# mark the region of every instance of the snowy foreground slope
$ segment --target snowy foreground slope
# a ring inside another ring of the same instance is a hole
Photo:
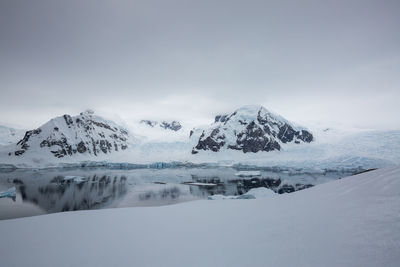
[[[204,200],[169,206],[146,208],[129,208],[63,213],[11,220],[0,221],[0,256],[2,266],[400,266],[400,165],[345,178],[294,193],[249,200]]]

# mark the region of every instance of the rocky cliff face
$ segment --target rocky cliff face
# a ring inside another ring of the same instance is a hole
[[[220,115],[216,116],[215,121],[208,129],[202,131],[196,145],[192,150],[192,154],[196,154],[201,150],[219,152],[222,148],[234,150],[240,150],[245,153],[250,152],[281,150],[282,145],[288,143],[293,143],[297,144],[304,143],[310,143],[313,139],[313,135],[304,128],[294,126],[293,124],[280,116],[272,113],[261,106],[247,106],[240,108],[230,115]]]
[[[95,115],[90,110],[84,112],[77,116],[64,115],[53,119],[36,129],[26,132],[24,137],[17,143],[17,150],[8,153],[9,156],[21,156],[29,152],[34,152],[42,153],[45,149],[49,150],[54,157],[60,158],[77,154],[87,154],[95,156],[102,154],[107,154],[126,149],[128,148],[128,132],[124,129]]]

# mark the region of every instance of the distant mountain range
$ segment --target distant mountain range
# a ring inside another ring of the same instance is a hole
[[[64,115],[52,119],[38,128],[24,132],[0,126],[0,166],[4,164],[29,167],[42,166],[55,166],[66,163],[71,164],[83,162],[109,162],[144,163],[173,162],[222,165],[241,164],[256,166],[307,166],[308,168],[338,166],[357,167],[362,166],[377,167],[400,163],[400,131],[377,131],[348,133],[327,129],[313,131],[295,124],[261,106],[243,106],[229,114],[217,115],[211,125],[195,128],[190,132],[178,121],[166,121],[142,120],[134,127],[129,129],[96,115],[90,110],[83,112],[76,116]]]

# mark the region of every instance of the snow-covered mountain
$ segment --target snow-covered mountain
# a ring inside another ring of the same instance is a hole
[[[98,116],[95,116],[93,111],[88,110],[76,116],[65,115],[52,119],[40,127],[26,132],[24,137],[14,146],[10,146],[11,151],[9,151],[8,156],[13,157],[23,157],[29,154],[30,156],[41,155],[41,157],[59,158],[68,157],[78,154],[96,156],[100,154],[109,154],[124,150],[129,147],[128,134],[127,130],[117,125]]]
[[[25,130],[17,129],[12,128],[0,125],[0,146],[14,144],[24,136]]]
[[[89,161],[104,162],[115,164],[124,163],[141,164],[168,163],[173,167],[175,163],[184,164],[199,164],[217,166],[250,166],[255,168],[274,167],[309,169],[358,169],[377,168],[400,163],[400,130],[387,131],[346,129],[345,131],[328,126],[307,129],[296,125],[260,106],[245,106],[228,115],[218,115],[211,125],[197,128],[192,131],[180,123],[181,128],[177,131],[160,126],[159,121],[157,124],[137,121],[122,127],[113,122],[94,115],[90,110],[73,117],[66,115],[51,120],[37,129],[26,132],[25,136],[17,143],[0,147],[0,166],[34,167],[39,168],[61,166],[65,164],[85,164]]]
[[[222,149],[240,150],[245,153],[252,152],[280,150],[284,144],[291,143],[299,144],[302,143],[309,143],[313,141],[313,135],[307,129],[296,126],[282,117],[271,112],[262,106],[252,105],[241,107],[231,114],[227,115],[219,115],[215,117],[215,121],[208,129],[202,130],[200,136],[198,137],[199,130],[197,130],[197,134],[191,133],[192,138],[198,139],[196,146],[193,147],[192,154],[196,154],[201,150],[218,152]]]
[[[140,123],[152,128],[157,127],[159,127],[166,130],[178,131],[182,129],[182,124],[181,126],[180,122],[174,120],[172,121],[162,121],[160,122],[152,120],[141,120]]]

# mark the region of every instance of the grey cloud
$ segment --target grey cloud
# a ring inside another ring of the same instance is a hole
[[[56,115],[79,112],[87,106],[105,114],[118,112],[122,118],[135,119],[142,117],[172,117],[193,123],[204,123],[217,113],[230,111],[243,104],[262,104],[294,120],[336,120],[363,127],[400,128],[400,118],[389,114],[400,113],[400,109],[394,99],[399,99],[400,71],[400,2],[363,0],[337,1],[288,0],[272,1],[186,1],[182,0],[148,1],[40,1],[6,0],[0,2],[0,122],[21,124],[26,127],[33,127]]]

